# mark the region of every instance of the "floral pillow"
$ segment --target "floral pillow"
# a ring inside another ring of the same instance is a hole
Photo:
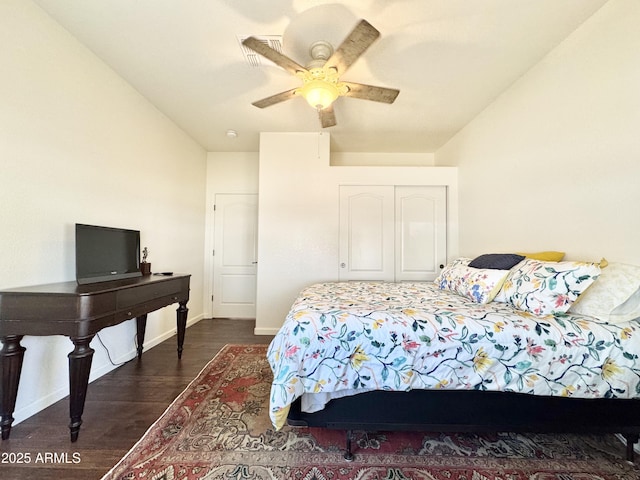
[[[594,263],[580,262],[549,262],[527,259],[512,269],[503,286],[496,300],[508,303],[521,310],[530,312],[537,315],[553,314],[566,312],[581,293],[585,291],[600,275],[600,266]]]
[[[491,301],[499,291],[505,279],[509,273],[509,270],[486,269],[481,269],[468,266],[470,259],[459,259],[446,267],[435,281],[439,288],[444,290],[448,290],[468,298],[477,303],[487,303]]]
[[[443,280],[448,276],[450,276],[452,271],[460,266],[468,266],[471,261],[471,258],[461,257],[448,264],[447,264],[438,276],[433,282],[440,285]]]

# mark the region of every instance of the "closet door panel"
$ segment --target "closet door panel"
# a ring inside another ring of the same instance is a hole
[[[437,186],[433,187],[413,186],[398,186],[395,190],[395,281],[425,281],[435,279],[439,272],[439,265],[446,260],[446,188]]]
[[[390,186],[340,186],[340,258],[339,279],[343,281],[354,280],[375,280],[394,281],[394,188]]]

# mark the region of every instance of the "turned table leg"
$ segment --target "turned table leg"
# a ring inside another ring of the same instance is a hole
[[[146,328],[147,320],[147,314],[145,314],[137,317],[136,316],[137,335],[137,355],[139,361],[142,358]]]
[[[24,337],[20,335],[11,335],[0,338],[2,342],[2,348],[0,352],[1,390],[0,420],[2,440],[8,439],[10,434],[12,424],[14,419],[12,415],[15,409],[16,400],[25,349],[19,342]]]
[[[639,441],[640,435],[636,434],[626,434],[624,435],[626,442],[626,459],[630,462],[634,463],[635,458],[634,446]]]
[[[88,385],[92,359],[94,351],[90,346],[93,335],[90,336],[71,339],[75,347],[73,351],[68,354],[69,362],[70,405],[70,424],[69,424],[71,440],[73,443],[77,440],[81,424]]]
[[[186,301],[182,302],[179,302],[179,306],[177,310],[177,344],[178,358],[181,359],[183,349],[183,345],[185,336],[188,309],[186,306]]]

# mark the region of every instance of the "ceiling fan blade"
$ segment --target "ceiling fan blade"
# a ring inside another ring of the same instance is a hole
[[[390,88],[366,85],[364,84],[349,82],[340,82],[343,84],[349,89],[343,96],[368,100],[385,103],[393,103],[400,92],[399,90]]]
[[[323,109],[318,110],[320,120],[322,128],[326,128],[334,126],[337,124],[334,110],[333,109],[333,105],[329,105],[329,106]]]
[[[274,95],[257,101],[251,104],[259,108],[263,108],[294,98],[297,89],[292,89],[287,91],[279,93]]]
[[[294,75],[295,75],[299,72],[305,72],[308,70],[296,62],[254,37],[249,37],[242,41],[242,44],[286,70]]]
[[[380,32],[365,20],[361,20],[328,60],[325,64],[325,68],[335,68],[340,76],[344,74],[349,67],[357,60],[376,39],[380,36]]]

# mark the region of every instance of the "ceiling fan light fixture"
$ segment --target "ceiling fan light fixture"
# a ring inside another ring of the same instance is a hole
[[[255,107],[264,108],[298,96],[303,96],[311,106],[318,111],[322,128],[337,125],[332,105],[339,96],[344,96],[385,103],[393,103],[400,90],[349,82],[343,82],[339,79],[381,34],[367,20],[361,19],[335,51],[329,42],[323,41],[312,44],[310,50],[312,61],[305,67],[253,36],[242,40],[242,45],[271,61],[288,72],[302,80],[302,86],[288,90],[252,103]]]
[[[333,83],[323,80],[316,79],[306,82],[300,89],[301,94],[314,109],[324,109],[331,105],[339,96],[339,91],[336,85]]]

